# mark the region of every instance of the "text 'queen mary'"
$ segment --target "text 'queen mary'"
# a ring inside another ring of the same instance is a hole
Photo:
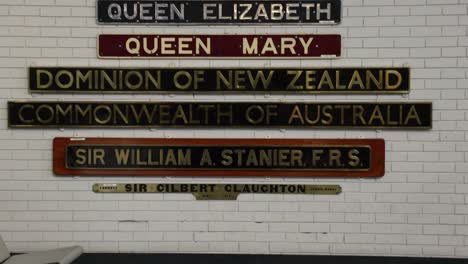
[[[303,34],[301,35],[220,35],[216,34],[204,35],[141,35],[135,34],[129,35],[107,34],[103,34],[99,36],[99,56],[103,58],[130,57],[154,58],[161,57],[186,57],[190,58],[207,57],[237,58],[280,57],[339,57],[341,54],[341,36],[336,34],[324,35]]]

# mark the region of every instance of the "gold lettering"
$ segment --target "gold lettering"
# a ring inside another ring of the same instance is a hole
[[[140,89],[143,83],[143,77],[140,72],[136,71],[129,71],[125,76],[125,84],[129,89],[134,90]],[[131,78],[132,76],[136,76],[137,82],[134,84],[130,81],[135,78]]]
[[[130,151],[129,149],[114,149],[116,160],[118,165],[127,165],[128,163]]]
[[[129,112],[129,108],[127,107],[125,107],[125,113],[123,113],[121,109],[117,106],[119,105],[114,105],[113,108],[113,122],[114,124],[118,124],[117,118],[120,117],[122,121],[126,124],[129,124],[129,118],[128,120]]]
[[[394,70],[387,70],[385,74],[386,76],[386,85],[387,89],[392,90],[399,88],[402,82],[402,76],[398,71]],[[393,75],[397,77],[397,82],[393,84],[390,83],[390,76]]]
[[[29,123],[33,123],[33,119],[26,119],[23,114],[23,111],[27,108],[29,108],[33,110],[34,112],[34,106],[29,104],[23,104],[18,111],[18,116],[20,120],[24,123],[28,124]]]
[[[172,120],[172,123],[175,124],[180,124],[176,121],[178,121],[178,119],[182,119],[182,120],[184,124],[188,124],[188,121],[182,105],[178,105],[176,111]]]
[[[351,160],[347,163],[351,166],[354,167],[356,167],[360,165],[360,159],[358,155],[360,154],[359,150],[355,149],[353,149],[348,152],[348,158]]]
[[[294,76],[290,83],[288,84],[287,89],[290,90],[302,90],[304,87],[301,85],[296,85],[296,83],[300,77],[303,71],[299,70],[291,71],[293,70],[288,70],[287,73],[288,76],[294,74]]]
[[[66,106],[66,109],[64,110],[61,105],[56,105],[56,110],[55,114],[56,118],[56,123],[61,123],[60,120],[60,116],[64,117],[65,121],[66,119],[68,123],[72,123],[73,121],[72,109],[72,105],[70,105]]]
[[[37,89],[48,89],[51,87],[53,80],[52,72],[51,74],[49,71],[40,69],[36,69],[36,85]],[[47,79],[48,81],[44,83],[41,83],[42,77],[45,74],[46,77],[47,75]]]
[[[93,111],[94,121],[96,121],[96,123],[103,125],[108,123],[112,118],[112,111],[110,107],[106,105],[98,105]],[[104,115],[98,113],[101,109],[104,110]]]
[[[333,116],[331,112],[332,112],[333,109],[331,105],[326,105],[322,107],[322,112],[323,116],[329,118],[327,119],[322,118],[321,123],[327,125],[328,125],[332,124],[333,120]]]
[[[341,84],[341,74],[340,70],[336,70],[335,73],[336,80],[334,81],[336,82],[335,86],[337,90],[342,90],[346,89],[346,86]]]
[[[366,73],[366,85],[368,89],[371,89],[371,82],[378,88],[376,89],[382,90],[383,88],[383,72],[384,71],[380,70],[378,72],[379,75],[378,80],[372,72],[373,71],[367,70]]]
[[[105,88],[105,83],[110,84],[111,88],[115,90],[117,89],[117,72],[115,71],[112,72],[112,80],[110,77],[105,71],[101,71],[100,89],[104,90]]]
[[[79,123],[84,120],[87,114],[88,121],[87,119],[87,123],[91,123],[92,122],[92,118],[91,111],[92,110],[91,105],[87,105],[85,109],[83,110],[79,104],[75,105],[75,123]]]
[[[289,150],[285,149],[280,149],[278,154],[279,156],[279,166],[283,166],[285,167],[290,166],[288,159]]]
[[[64,89],[66,89],[70,88],[73,84],[73,75],[69,71],[63,70],[59,70],[61,71],[58,71],[55,77],[55,82],[59,88]],[[64,83],[62,83],[62,78],[60,78],[64,75],[65,75],[68,77],[68,81],[67,81]]]
[[[328,71],[324,71],[322,76],[318,85],[318,90],[321,90],[325,85],[330,89],[335,89],[333,82],[330,75]]]
[[[337,149],[330,149],[329,154],[329,166],[333,166],[340,167],[341,165],[341,160],[340,162],[341,155],[341,151]],[[336,165],[333,165],[334,164]]]
[[[417,124],[420,125],[422,124],[418,113],[415,106],[413,105],[412,105],[406,118],[404,122],[405,125],[408,125],[411,119],[412,119],[416,120]]]
[[[105,164],[104,157],[105,153],[104,149],[93,149],[93,164],[96,165],[98,164],[98,160],[103,166]]]
[[[141,105],[141,107],[137,113],[137,110],[135,109],[135,105],[131,104],[129,106],[135,119],[137,123],[141,123],[141,120],[144,116],[147,121],[149,125],[150,124],[153,122],[154,115],[156,110],[157,110],[157,106],[153,106],[153,111],[152,109],[151,115],[146,105]]]
[[[363,116],[364,111],[364,107],[361,105],[354,105],[353,108],[353,125],[357,125],[358,123],[358,119],[361,123],[361,125],[365,125],[367,124]]]
[[[295,149],[291,150],[291,165],[292,167],[297,166],[301,167],[303,166],[303,162],[302,160],[303,156],[303,152],[300,150]]]
[[[225,166],[231,166],[233,162],[233,159],[231,155],[233,154],[232,150],[228,149],[226,149],[221,152],[222,159],[221,163]]]
[[[191,166],[191,150],[186,148],[185,153],[183,149],[178,149],[178,165],[181,166]]]
[[[165,166],[174,165],[178,165],[177,162],[176,157],[175,159],[174,151],[171,149],[169,149],[167,153],[167,156],[165,162]]]
[[[212,161],[211,156],[208,149],[203,149],[202,155],[200,163],[200,166],[206,166],[204,165],[212,166]]]
[[[312,90],[317,88],[315,84],[317,80],[316,79],[316,75],[317,71],[313,70],[309,70],[311,71],[306,71],[306,79],[305,88],[308,90]]]
[[[93,71],[86,71],[86,74],[84,74],[79,70],[77,70],[76,73],[76,86],[78,90],[81,89],[81,85],[82,83],[86,84],[87,82],[88,86],[88,89],[92,89],[93,87],[93,81],[92,83],[93,75]],[[98,87],[96,86],[95,88],[97,89]]]
[[[253,166],[258,167],[258,162],[257,157],[255,151],[256,150],[250,150],[248,153],[247,160],[245,166]]]
[[[39,123],[43,124],[47,124],[54,120],[54,110],[51,106],[43,104],[38,107],[37,108],[35,112],[36,114],[36,119]],[[43,110],[44,109],[48,111],[49,117],[45,117],[40,114],[41,110]]]
[[[288,124],[292,124],[297,118],[301,125],[303,125],[305,123],[302,114],[298,105],[295,105],[291,114],[290,115],[288,122]]]
[[[234,86],[237,89],[244,89],[246,88],[245,83],[245,71],[241,70],[236,70],[234,74],[235,75],[234,80],[235,83]]]
[[[82,165],[86,164],[86,153],[87,153],[86,149],[80,148],[78,148],[75,153],[78,159],[75,160],[76,163],[80,165]]]
[[[228,71],[228,79],[223,75],[222,71],[218,70],[216,72],[216,89],[218,90],[222,89],[221,88],[222,83],[227,89],[232,90],[233,88],[233,84],[232,86],[233,81],[232,77],[233,77],[232,71]]]
[[[378,104],[374,107],[374,109],[369,120],[369,125],[372,125],[374,121],[374,120],[378,119],[380,123],[380,125],[385,125],[385,121],[382,113]]]
[[[315,149],[313,150],[312,151],[312,164],[313,166],[317,166],[317,162],[321,160],[321,156],[324,152],[324,150],[322,149]]]
[[[348,89],[352,90],[354,85],[359,85],[360,89],[365,89],[365,87],[361,77],[359,71],[355,70],[351,78],[351,80],[348,85]]]
[[[146,89],[150,89],[150,81],[152,85],[152,86],[159,90],[161,89],[161,72],[159,69],[154,75],[149,71],[144,71],[145,79],[145,87]]]

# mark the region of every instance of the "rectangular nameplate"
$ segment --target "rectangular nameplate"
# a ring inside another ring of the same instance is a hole
[[[29,88],[32,93],[133,93],[260,93],[309,94],[394,94],[408,93],[410,84],[410,69],[405,67],[398,68],[390,67],[362,67],[316,68],[268,68],[264,69],[256,68],[185,68],[181,69],[159,68],[111,68],[89,67],[29,67]]]
[[[53,148],[54,172],[58,175],[85,175],[108,176],[126,175],[137,176],[327,176],[350,177],[376,177],[383,176],[384,172],[385,151],[384,141],[380,139],[335,139],[228,139],[153,139],[111,138],[55,138]]]
[[[19,101],[17,102],[8,102],[8,117],[9,127],[16,128],[57,127],[81,127],[85,128],[104,127],[148,128],[153,127],[181,128],[198,127],[225,127],[236,128],[253,127],[276,128],[324,128],[337,129],[341,128],[372,129],[380,128],[385,129],[430,129],[432,124],[432,103],[413,103],[381,102],[378,103],[338,102],[329,103],[325,102],[315,103],[267,103],[245,102],[224,103],[202,102],[94,102],[74,102]]]
[[[237,59],[248,58],[333,58],[341,56],[341,35],[274,35],[235,35],[229,34],[207,35],[158,35],[152,34],[139,35],[135,34],[131,35],[115,34],[101,34],[98,38],[98,58],[105,58],[208,58],[233,58]]]
[[[129,183],[107,184],[102,184],[98,183],[93,185],[93,192],[98,193],[136,193],[140,194],[145,193],[190,193],[198,200],[236,200],[239,194],[243,193],[256,194],[284,194],[307,195],[336,195],[342,192],[341,186],[337,185],[310,185],[270,184],[179,184]]]
[[[164,0],[150,1],[146,0],[132,1],[110,0],[97,0],[97,9],[98,23],[105,24],[151,24],[156,25],[179,24],[335,24],[340,23],[341,17],[341,0],[311,0],[303,1],[299,0],[277,1],[264,0],[258,1],[247,0],[237,1],[215,1],[211,0],[199,1]]]

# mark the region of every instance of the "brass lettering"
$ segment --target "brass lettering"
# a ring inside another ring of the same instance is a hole
[[[337,149],[330,149],[329,152],[329,166],[333,166],[340,167],[341,165],[341,160],[340,162],[341,156],[341,151]]]
[[[402,82],[402,76],[398,71],[394,70],[387,70],[385,74],[386,76],[386,85],[387,89],[392,90],[399,88]],[[392,84],[390,82],[390,77],[391,75],[396,76],[397,80],[396,83]]]
[[[406,118],[404,122],[405,125],[408,125],[410,121],[414,119],[417,123],[419,125],[423,124],[422,123],[421,121],[418,113],[415,106],[413,104],[410,108],[409,113],[408,113]]]
[[[233,159],[231,155],[233,154],[232,150],[228,149],[226,149],[221,152],[222,159],[221,163],[225,166],[231,166],[233,162]]]
[[[88,85],[88,89],[92,89],[93,87],[93,71],[86,71],[86,73],[84,74],[79,70],[77,70],[76,73],[76,87],[79,91],[81,89],[81,85],[87,83]]]
[[[358,121],[362,122],[359,124],[361,125],[367,125],[367,124],[363,116],[364,111],[364,107],[361,105],[354,105],[353,108],[353,125],[358,125]]]
[[[115,71],[112,72],[112,79],[105,71],[101,71],[101,78],[100,82],[101,84],[100,89],[104,90],[106,85],[105,83],[107,83],[112,89],[116,90],[117,88],[117,72]]]
[[[376,86],[378,90],[382,90],[383,88],[383,72],[384,71],[380,70],[378,72],[379,75],[378,80],[375,76],[370,70],[367,70],[366,73],[366,87],[367,85],[368,89],[371,89],[371,82]]]
[[[57,105],[56,108],[55,117],[56,115],[55,122],[58,124],[62,123],[61,122],[60,117],[63,117],[64,121],[65,119],[67,123],[71,123],[73,122],[73,118],[72,105],[70,105],[66,106],[66,109],[64,110],[61,105]]]
[[[233,89],[233,76],[232,71],[228,71],[228,77],[225,76],[222,71],[218,70],[216,72],[216,88],[217,90],[221,90],[223,84],[223,87],[227,87],[225,88],[231,90]]]
[[[315,149],[313,150],[312,151],[312,164],[314,167],[317,166],[317,162],[320,161],[321,161],[322,157],[320,156],[323,155],[324,151],[323,149]]]
[[[203,149],[202,156],[200,162],[200,166],[212,166],[212,161],[210,153],[208,149]]]
[[[86,153],[87,153],[86,149],[80,148],[78,148],[75,153],[75,154],[78,159],[75,160],[75,163],[82,165],[86,164]]]
[[[321,90],[325,86],[329,87],[329,89],[335,89],[333,82],[330,75],[328,71],[324,71],[322,76],[318,85],[318,90]]]
[[[54,110],[51,106],[43,104],[38,107],[37,108],[35,112],[37,121],[42,124],[50,124],[53,119],[54,121],[54,115],[55,111]],[[42,115],[41,112],[41,110],[46,110],[47,114],[48,112],[48,118],[46,115]]]
[[[360,89],[365,89],[365,87],[361,77],[359,71],[354,71],[354,72],[351,78],[351,81],[349,82],[348,89],[353,89],[351,88],[355,85],[358,85]]]
[[[37,69],[36,72],[36,87],[39,89],[48,89],[51,87],[53,80],[52,72],[51,74],[49,71],[40,69]],[[44,83],[41,82],[42,78],[43,75],[47,76],[47,81]]]
[[[107,124],[112,118],[112,111],[110,107],[106,105],[98,105],[94,110],[93,112],[94,120],[97,123],[103,125],[103,124]],[[104,110],[99,113],[101,109]]]
[[[294,119],[298,119],[298,122],[303,125],[305,123],[302,114],[298,105],[295,105],[291,114],[290,115],[288,122],[290,125],[297,121]]]
[[[141,73],[137,71],[130,71],[126,74],[125,79],[125,86],[129,88],[131,90],[135,90],[140,89],[143,83],[143,77]],[[130,77],[135,76],[137,80],[137,82],[136,83],[132,83],[132,81],[130,80],[135,79]]]
[[[23,104],[18,111],[18,116],[21,121],[22,122],[26,124],[32,123],[35,121],[32,119],[26,119],[23,114],[23,111],[27,108],[29,108],[33,110],[34,112],[34,106],[29,104]]]
[[[288,70],[287,73],[288,77],[290,75],[294,75],[293,79],[290,81],[287,87],[288,90],[302,90],[304,87],[301,85],[296,85],[296,83],[300,77],[303,71],[299,70],[294,71],[290,70]]]
[[[116,159],[118,165],[126,165],[128,164],[130,151],[129,149],[114,149],[114,151]]]
[[[360,164],[360,159],[359,154],[360,154],[359,150],[355,149],[353,149],[348,152],[348,158],[351,160],[347,163],[351,166],[354,167],[358,167]]]
[[[58,71],[55,77],[55,82],[59,88],[63,89],[67,89],[71,87],[72,86],[74,81],[73,78],[74,78],[72,74],[68,71],[64,70],[59,70],[61,71]],[[62,83],[62,76],[67,76],[69,80],[64,82],[66,83]]]
[[[149,71],[144,71],[145,79],[145,87],[146,89],[150,89],[150,85],[156,89],[159,90],[161,89],[161,71],[157,70],[153,76],[153,73]]]
[[[369,120],[369,125],[372,125],[374,121],[374,120],[378,120],[382,126],[383,125],[385,124],[385,121],[382,113],[379,106],[377,106],[379,105],[375,106],[373,111]]]

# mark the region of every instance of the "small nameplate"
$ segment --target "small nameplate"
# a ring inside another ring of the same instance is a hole
[[[339,185],[299,185],[277,184],[160,184],[124,183],[122,184],[93,184],[93,191],[96,193],[191,193],[198,200],[236,200],[239,194],[245,193],[254,194],[291,194],[314,195],[335,195],[340,194],[342,190]]]
[[[29,72],[29,86],[30,92],[37,93],[109,93],[113,94],[124,93],[189,93],[193,94],[204,93],[260,93],[309,94],[384,94],[409,93],[410,68],[378,67],[320,68],[268,68],[264,69],[242,68],[217,68],[213,69],[203,68],[170,69],[166,68],[110,68],[88,67],[30,67]]]
[[[259,139],[246,140],[241,139],[152,139],[110,138],[88,138],[84,139],[62,138],[55,138],[54,143],[54,170],[57,175],[101,175],[112,176],[116,175],[157,176],[167,175],[174,176],[236,176],[347,176],[372,177],[384,176],[384,141],[377,139],[364,140],[346,139],[333,140],[327,139],[282,140],[278,139],[263,140]]]
[[[395,102],[363,103],[334,102],[330,103],[267,103],[245,102],[224,103],[202,102],[74,102],[19,101],[17,102],[8,102],[8,116],[9,126],[13,128],[58,127],[81,127],[85,128],[106,127],[148,128],[153,127],[183,128],[196,127],[229,127],[233,128],[254,127],[277,128],[325,128],[336,129],[340,128],[373,129],[379,128],[386,129],[430,129],[432,124],[432,103],[399,103]]]
[[[232,35],[228,34],[210,35],[137,35],[101,34],[98,38],[98,58],[205,58],[209,57],[242,59],[263,58],[333,58],[341,56],[341,35]]]
[[[165,0],[151,1],[146,0],[132,1],[110,0],[97,0],[97,9],[98,23],[107,24],[150,24],[157,25],[180,24],[336,24],[340,22],[341,18],[341,0],[315,0],[299,1],[295,0],[281,1],[272,1],[268,0],[254,1],[250,0],[234,1],[215,1],[211,0],[205,1],[193,0],[187,1],[173,0],[169,1]]]

